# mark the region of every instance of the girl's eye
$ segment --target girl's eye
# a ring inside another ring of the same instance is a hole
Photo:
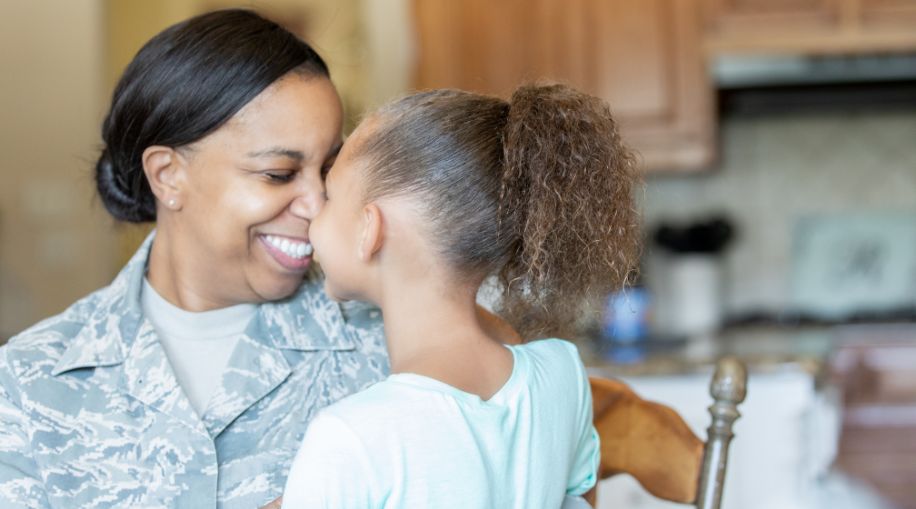
[[[264,175],[270,182],[275,183],[287,183],[293,180],[295,172],[272,172],[265,172]]]

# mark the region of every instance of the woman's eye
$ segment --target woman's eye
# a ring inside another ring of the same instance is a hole
[[[331,170],[336,160],[336,156],[326,162],[322,167],[320,173],[322,181],[326,180],[327,175]]]
[[[267,179],[272,182],[277,183],[287,183],[293,180],[295,176],[295,172],[265,172],[264,174]]]

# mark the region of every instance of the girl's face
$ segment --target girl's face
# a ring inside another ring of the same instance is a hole
[[[215,132],[179,151],[187,165],[180,197],[181,207],[168,224],[170,236],[182,251],[174,263],[185,265],[178,270],[188,285],[215,306],[275,300],[289,296],[299,287],[310,264],[312,249],[308,233],[310,223],[324,204],[323,178],[341,147],[342,109],[336,90],[328,79],[291,74],[272,84]]]
[[[315,248],[315,252],[325,276],[325,290],[330,297],[337,300],[366,300],[362,289],[366,281],[366,274],[361,270],[364,266],[360,261],[360,243],[364,234],[365,219],[363,205],[363,189],[361,166],[365,162],[353,153],[370,130],[370,120],[360,124],[348,139],[327,176],[325,184],[325,205],[311,223],[309,234]]]

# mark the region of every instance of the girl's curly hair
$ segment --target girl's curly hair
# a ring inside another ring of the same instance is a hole
[[[597,309],[597,302],[625,285],[636,264],[639,252],[639,216],[633,196],[641,180],[634,153],[623,144],[607,103],[565,85],[525,85],[516,90],[509,101],[456,90],[437,90],[410,95],[377,111],[377,127],[359,150],[371,161],[366,172],[367,200],[393,194],[413,196],[421,207],[439,251],[460,277],[481,279],[489,275],[497,275],[502,296],[497,311],[526,338],[570,334],[584,313]]]

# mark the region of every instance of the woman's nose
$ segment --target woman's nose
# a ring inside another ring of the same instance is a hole
[[[306,179],[300,186],[296,186],[296,192],[290,205],[290,209],[291,213],[298,217],[309,220],[313,219],[318,213],[324,205],[324,191],[323,182],[319,179]]]

